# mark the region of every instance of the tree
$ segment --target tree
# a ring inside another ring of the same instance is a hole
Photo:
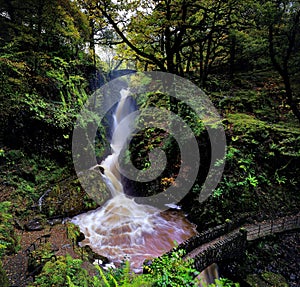
[[[242,14],[245,10],[249,1],[232,0],[227,2],[221,1],[164,0],[156,1],[147,1],[139,0],[127,2],[120,1],[117,3],[107,0],[100,1],[88,0],[84,6],[94,18],[106,19],[105,30],[109,31],[108,35],[112,35],[111,31],[115,31],[115,36],[108,38],[111,45],[119,43],[118,50],[119,58],[136,61],[146,69],[157,69],[181,75],[192,72],[199,72],[202,84],[206,81],[212,67],[215,63],[219,65],[228,62],[231,54],[231,61],[234,62],[234,53],[232,48],[235,44],[234,37],[231,37],[233,29],[238,30],[245,22]]]
[[[295,116],[300,121],[300,112],[297,101],[298,100],[293,89],[291,79],[292,75],[299,71],[300,43],[300,31],[299,27],[300,23],[300,5],[299,1],[264,1],[262,8],[265,16],[257,21],[266,29],[269,49],[269,55],[272,63],[276,71],[278,72],[282,79],[285,87],[285,94],[287,102]]]
[[[50,2],[37,0],[21,1],[17,0],[13,1],[6,1],[2,0],[2,12],[0,18],[0,23],[7,29],[0,29],[3,33],[0,51],[0,56],[2,60],[3,68],[9,69],[8,65],[15,66],[16,70],[18,65],[23,68],[31,75],[27,78],[30,91],[36,89],[40,92],[45,93],[44,85],[48,85],[48,89],[50,93],[54,94],[53,89],[55,85],[47,75],[48,71],[55,67],[51,61],[54,57],[59,57],[66,61],[75,61],[82,57],[82,53],[85,48],[85,42],[88,38],[89,31],[85,16],[73,2],[67,0]]]
[[[89,38],[89,28],[86,16],[82,13],[75,1],[63,0],[46,1],[36,0],[21,1],[17,0],[0,0],[0,34],[0,56],[1,90],[0,94],[1,100],[0,104],[1,112],[1,127],[8,142],[15,144],[25,142],[36,142],[40,141],[31,133],[43,134],[47,131],[51,132],[50,126],[55,129],[66,129],[66,123],[70,124],[72,116],[78,105],[79,94],[77,90],[86,84],[85,73],[91,63],[89,55],[85,52],[86,44]],[[35,131],[29,127],[35,124]],[[30,141],[27,137],[33,137]],[[58,116],[58,111],[62,112]]]

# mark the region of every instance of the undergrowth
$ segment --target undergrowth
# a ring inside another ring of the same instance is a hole
[[[148,286],[159,287],[182,287],[184,286],[195,287],[200,285],[200,279],[196,277],[200,274],[193,266],[193,259],[183,260],[184,250],[179,250],[168,255],[164,255],[158,258],[153,259],[150,265],[144,267],[144,274],[136,274],[131,270],[129,260],[122,263],[120,267],[115,269],[111,268],[105,270],[96,264],[93,268],[95,275],[91,277],[86,270],[82,266],[82,260],[78,259],[73,259],[70,255],[60,257],[55,261],[53,260],[46,263],[41,273],[37,276],[35,282],[28,287],[47,287],[54,286],[58,287],[62,286],[75,287],[130,287]],[[239,283],[234,283],[227,279],[220,278],[215,280],[215,283],[208,285],[202,282],[202,286],[209,287],[238,287]]]

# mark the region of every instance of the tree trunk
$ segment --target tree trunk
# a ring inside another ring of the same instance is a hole
[[[230,58],[229,74],[231,80],[233,80],[234,76],[235,64],[236,46],[236,38],[233,34],[233,36],[231,36],[230,54]]]
[[[285,91],[287,102],[289,105],[293,113],[300,123],[300,112],[298,108],[296,103],[293,98],[293,94],[291,86],[289,73],[288,70],[288,64],[290,56],[290,52],[295,43],[292,41],[290,36],[289,40],[290,40],[288,49],[287,54],[283,59],[283,61],[282,66],[281,66],[276,58],[276,57],[274,46],[273,31],[273,27],[272,24],[269,28],[269,51],[271,60],[273,65],[275,69],[280,75],[284,83],[285,87]]]
[[[286,94],[285,92],[288,105],[290,106],[292,111],[300,123],[300,112],[295,101],[293,99],[293,94],[290,82],[290,78],[287,71],[286,72],[285,70],[283,75],[281,75],[284,81],[285,88]]]
[[[94,41],[95,33],[95,29],[94,22],[91,18],[89,22],[89,23],[91,30],[90,41],[89,45],[92,52],[93,61],[93,65],[95,69],[96,67],[96,63],[95,46],[95,39]]]

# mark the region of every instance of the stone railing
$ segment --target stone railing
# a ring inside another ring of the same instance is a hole
[[[245,225],[244,227],[247,231],[247,241],[251,241],[269,235],[283,232],[300,228],[300,212],[296,215],[277,219],[249,225]]]
[[[194,265],[197,270],[201,271],[213,263],[223,261],[221,260],[236,258],[243,254],[245,250],[246,246],[246,232],[241,230],[241,231],[236,230],[231,232],[224,237],[219,238],[216,240],[192,251],[192,252],[187,254],[187,256],[194,259]]]
[[[252,241],[272,234],[284,232],[291,230],[300,229],[300,212],[297,215],[285,217],[273,220],[250,224],[243,225],[237,228],[237,224],[229,221],[224,224],[208,230],[197,235],[179,245],[176,249],[182,249],[186,250],[186,257],[194,259],[194,264],[197,270],[201,271],[213,263],[214,263],[233,258],[237,258],[243,255],[245,250],[247,241]]]
[[[210,242],[232,231],[237,228],[236,224],[230,221],[227,222],[223,224],[207,230],[198,234],[191,238],[178,245],[179,246],[175,249],[183,249],[188,253],[192,252],[195,249],[202,245]]]
[[[300,228],[300,213],[296,215],[285,217],[273,220],[238,226],[240,224],[228,221],[224,224],[208,230],[197,235],[179,245],[176,249],[185,249],[186,253],[185,258],[194,258],[194,264],[197,270],[201,271],[213,263],[217,263],[226,260],[242,256],[245,252],[247,241],[252,241],[263,237],[272,234],[298,229]],[[32,252],[36,250],[40,244],[48,242],[50,235],[43,235],[22,252],[29,259],[30,259]],[[26,282],[34,277],[37,270],[27,270],[27,277],[23,283],[20,278],[18,286],[25,286]],[[49,258],[45,258],[47,261]],[[28,261],[26,265],[28,266]]]

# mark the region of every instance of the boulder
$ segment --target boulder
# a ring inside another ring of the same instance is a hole
[[[39,201],[39,208],[42,214],[44,214],[49,218],[61,218],[72,217],[79,214],[98,207],[98,206],[106,201],[110,197],[105,187],[105,186],[100,185],[100,189],[92,193],[96,195],[91,198],[90,195],[90,191],[88,195],[81,186],[77,177],[71,177],[58,183],[53,186],[43,195]],[[51,221],[50,224],[52,225],[57,223]]]
[[[25,230],[30,231],[39,231],[44,229],[44,223],[43,219],[39,218],[35,218],[30,220],[24,225],[25,229]]]

